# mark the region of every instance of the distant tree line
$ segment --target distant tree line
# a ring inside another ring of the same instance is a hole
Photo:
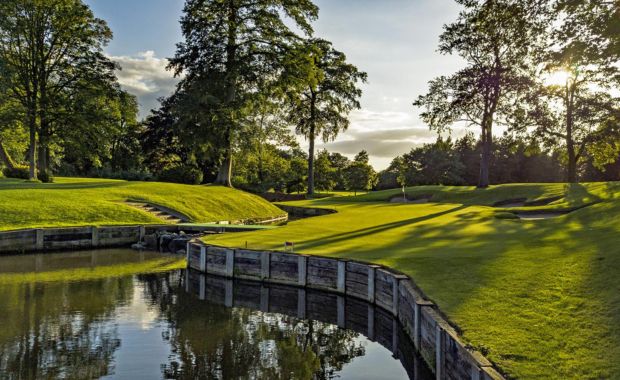
[[[428,185],[477,185],[479,180],[479,162],[483,148],[483,142],[476,139],[472,132],[459,139],[443,138],[439,137],[436,142],[413,148],[410,152],[395,158],[387,168],[379,173],[378,189],[385,189],[403,186]],[[562,150],[544,150],[535,140],[519,138],[513,134],[506,134],[495,139],[491,153],[489,177],[491,183],[499,184],[506,183],[525,183],[564,182],[566,169]],[[587,156],[580,167],[579,176],[585,181],[620,181],[620,157],[611,163],[598,167],[594,156]]]
[[[188,183],[215,183],[258,191],[307,192],[339,190],[363,191],[367,189],[419,184],[475,184],[481,187],[504,182],[606,180],[618,178],[620,150],[620,104],[617,94],[620,81],[620,4],[616,1],[576,0],[454,0],[463,7],[455,22],[445,25],[439,44],[440,53],[459,55],[466,64],[462,70],[430,80],[428,91],[413,102],[424,122],[442,138],[395,158],[388,169],[376,174],[363,151],[352,160],[339,154],[315,150],[316,140],[329,142],[348,129],[350,111],[360,108],[361,86],[368,76],[348,61],[346,55],[326,40],[314,35],[312,24],[318,17],[318,7],[310,0],[186,0],[181,21],[182,39],[168,68],[181,79],[177,87],[142,123],[137,121],[137,99],[121,89],[113,72],[119,68],[102,53],[112,36],[110,29],[80,0],[3,0],[0,4],[0,161],[5,175],[50,181],[53,174],[158,180]],[[455,127],[476,127],[481,133],[454,140],[447,137]],[[301,152],[295,134],[308,141],[308,152]],[[498,128],[507,132],[498,138]]]

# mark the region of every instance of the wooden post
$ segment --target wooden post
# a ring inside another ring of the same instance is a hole
[[[437,380],[442,380],[444,376],[444,364],[445,352],[444,354],[445,348],[445,332],[443,328],[438,324],[436,326],[436,341],[435,345],[436,353],[436,368],[435,372]]]
[[[342,293],[344,294],[346,290],[345,286],[346,282],[346,262],[344,261],[338,261],[338,270],[337,287],[337,291]]]
[[[395,317],[392,321],[392,351],[391,349],[394,358],[398,360],[398,346],[399,342],[398,331],[398,322],[396,318]]]
[[[421,332],[422,310],[422,306],[427,306],[432,307],[433,303],[429,301],[424,300],[420,300],[415,302],[414,309],[414,332],[413,330],[414,338],[414,345],[417,350],[421,350]]]
[[[300,286],[304,286],[304,288],[307,284],[307,256],[303,256],[301,255],[299,256],[298,257],[298,285]]]
[[[345,298],[342,296],[337,296],[337,323],[338,327],[343,328],[345,328]]]
[[[471,380],[480,380],[483,378],[483,374],[481,369],[476,366],[473,366],[472,365],[470,377],[471,375]]]
[[[188,240],[186,247],[186,260],[189,267],[190,260],[191,244]]]
[[[298,310],[297,315],[298,319],[305,319],[306,317],[306,290],[304,289],[298,289]]]
[[[206,296],[206,276],[203,274],[200,275],[199,290],[199,299],[201,300],[205,300]]]
[[[262,285],[260,295],[260,310],[264,312],[269,312],[269,288]]]
[[[35,242],[35,246],[36,250],[43,250],[44,248],[44,230],[42,229],[38,229],[34,232],[36,233]]]
[[[225,306],[228,307],[232,307],[233,305],[233,283],[232,279],[228,279],[230,280],[225,280]]]
[[[206,273],[207,253],[207,247],[205,246],[201,246],[200,257],[200,263],[199,268],[201,272]]]
[[[375,309],[374,305],[369,304],[367,307],[368,312],[367,323],[368,327],[367,336],[371,341],[374,341],[375,333],[374,327],[375,317]]]
[[[92,247],[98,247],[99,245],[99,232],[97,227],[95,226],[94,225],[91,229],[91,243]]]
[[[262,253],[261,251],[261,280],[265,280],[270,278],[270,252],[263,251]]]
[[[374,305],[375,299],[375,280],[376,270],[377,266],[368,266],[368,302],[373,303]]]
[[[400,275],[393,275],[392,300],[392,311],[393,315],[397,317],[399,313],[400,288],[400,281],[402,280],[406,280],[407,278],[406,276]]]
[[[417,350],[420,350],[421,346],[420,344],[421,342],[421,306],[417,301],[414,305],[414,330],[413,332],[414,336],[414,340],[413,338],[414,345]]]
[[[232,249],[230,249],[226,251],[226,264],[225,275],[228,277],[232,278],[234,275],[234,255],[235,251]]]
[[[143,242],[146,233],[145,232],[145,226],[143,225],[139,227],[139,242]]]

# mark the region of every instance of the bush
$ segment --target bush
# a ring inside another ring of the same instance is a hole
[[[51,172],[39,172],[38,175],[38,180],[39,180],[44,183],[53,183],[54,179],[53,174],[52,176]]]
[[[147,181],[152,180],[153,176],[150,172],[135,169],[133,170],[123,170],[115,171],[107,167],[100,169],[96,170],[92,170],[88,173],[88,177],[100,178],[113,179],[117,179],[131,181]]]
[[[191,184],[196,185],[202,183],[203,178],[203,174],[201,170],[194,166],[188,165],[179,165],[164,170],[160,174],[158,178],[160,181],[187,184]]]
[[[29,180],[29,167],[27,166],[14,166],[16,167],[12,168],[7,167],[3,169],[3,175],[8,178],[13,178]]]

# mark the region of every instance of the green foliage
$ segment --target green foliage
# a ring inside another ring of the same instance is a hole
[[[298,38],[290,24],[308,35],[312,33],[310,22],[318,16],[318,8],[309,0],[261,0],[250,2],[235,0],[224,2],[217,0],[187,0],[180,26],[185,40],[177,45],[177,51],[169,66],[178,74],[185,74],[178,91],[179,97],[178,109],[182,124],[195,132],[197,143],[215,149],[221,165],[216,182],[231,186],[231,171],[233,150],[244,122],[257,98],[265,91],[272,94],[283,65],[287,46]],[[283,20],[286,15],[291,22],[287,23]]]
[[[95,17],[88,6],[79,0],[33,1],[7,0],[0,3],[0,67],[2,71],[0,89],[7,90],[13,100],[21,105],[24,121],[30,136],[29,161],[31,178],[36,180],[37,170],[47,175],[54,131],[72,123],[67,123],[65,116],[74,114],[68,108],[76,97],[79,88],[94,82],[114,83],[116,79],[113,72],[116,66],[102,53],[102,48],[112,38],[112,33],[104,21]]]
[[[356,192],[361,190],[364,191],[369,191],[377,184],[378,178],[376,173],[372,167],[368,162],[368,155],[366,151],[362,151],[356,155],[355,159],[344,171],[344,175],[346,179],[347,186],[347,190]]]
[[[511,117],[511,109],[516,99],[529,84],[529,58],[545,25],[537,15],[540,10],[534,1],[511,0],[483,1],[457,0],[465,9],[460,13],[456,22],[444,26],[444,32],[440,38],[439,51],[445,54],[457,54],[466,61],[467,67],[450,76],[441,76],[429,82],[429,92],[415,100],[414,106],[422,108],[421,118],[433,129],[441,132],[452,127],[456,122],[464,122],[469,126],[477,126],[481,128],[482,149],[479,186],[484,187],[489,185],[489,174],[494,124]]]
[[[470,133],[454,142],[449,138],[445,140],[440,137],[435,143],[425,144],[418,148],[414,148],[408,153],[395,158],[387,169],[378,174],[380,178],[377,188],[384,189],[402,187],[402,181],[398,181],[398,177],[402,175],[407,185],[474,185],[478,183],[479,175],[479,159],[481,152],[481,142],[476,141]],[[534,141],[510,134],[496,138],[492,153],[490,180],[494,183],[511,183],[524,182],[528,183],[547,182],[558,182],[562,180],[562,166],[557,153],[544,150]],[[591,175],[587,178],[596,178]]]
[[[158,178],[160,181],[167,182],[195,185],[202,183],[203,178],[203,174],[197,167],[190,165],[184,164],[179,165],[171,167],[166,169],[159,174]]]
[[[345,54],[333,48],[330,42],[320,39],[309,39],[297,45],[291,52],[284,81],[290,83],[290,90],[286,92],[289,99],[288,121],[296,127],[296,132],[306,138],[309,142],[308,168],[308,194],[313,195],[315,183],[314,175],[315,139],[320,136],[324,142],[335,139],[338,134],[347,130],[349,123],[348,115],[352,110],[360,108],[359,100],[362,94],[359,84],[367,81],[367,74],[348,62]]]
[[[234,171],[233,184],[237,187],[256,192],[266,192],[272,189],[279,192],[284,191],[287,179],[290,175],[291,165],[289,158],[291,153],[280,149],[271,144],[264,144],[255,152],[248,152],[244,154],[239,154],[234,162]]]
[[[290,169],[287,173],[286,182],[286,192],[290,194],[291,193],[298,193],[306,191],[306,187],[307,179],[306,173],[308,172],[308,162],[302,155],[296,155],[290,158]]]
[[[23,179],[27,180],[28,178],[29,180],[29,167],[27,166],[15,166],[14,168],[6,167],[2,170],[3,175],[8,178]]]
[[[331,191],[335,188],[336,184],[336,169],[332,165],[330,159],[328,150],[323,150],[318,153],[316,160],[314,161],[315,169],[315,185],[318,190],[325,191]]]

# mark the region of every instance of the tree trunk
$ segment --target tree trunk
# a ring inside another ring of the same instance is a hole
[[[0,159],[5,166],[11,169],[15,169],[15,164],[10,155],[3,145],[1,140],[0,143]]]
[[[308,178],[307,195],[311,197],[314,195],[314,159],[315,141],[316,127],[315,123],[316,117],[316,96],[315,92],[311,88],[310,111],[310,118],[309,145],[308,168]]]
[[[48,178],[48,164],[47,160],[48,154],[48,132],[44,122],[41,122],[41,128],[39,133],[38,154],[38,172],[40,177],[46,182]]]
[[[314,161],[315,139],[315,131],[313,125],[310,130],[309,139],[309,145],[308,168],[308,176],[307,185],[308,183],[307,194],[309,196],[314,196]]]
[[[36,161],[37,143],[37,135],[36,116],[35,112],[31,110],[29,113],[29,133],[30,141],[28,157],[29,159],[29,179],[35,181],[37,180],[37,165]]]
[[[231,142],[230,129],[228,129],[226,133],[227,133],[226,142],[225,141],[226,148],[225,157],[219,169],[218,174],[216,178],[215,183],[223,186],[232,187],[231,177],[232,171],[232,146]]]
[[[566,101],[566,141],[568,161],[567,164],[567,182],[572,183],[577,183],[577,156],[575,150],[575,143],[573,139],[573,107],[574,93],[571,88],[570,92],[567,88]]]
[[[567,164],[567,182],[572,183],[577,183],[577,176],[576,172],[577,166],[575,149],[574,148],[574,144],[571,142],[567,144],[568,161]]]
[[[237,75],[236,71],[237,45],[237,32],[238,24],[237,17],[238,10],[233,1],[228,2],[228,14],[227,21],[228,31],[226,51],[227,58],[226,63],[226,107],[231,107],[236,97],[236,83]],[[228,112],[227,120],[228,124],[224,133],[225,157],[219,170],[216,178],[215,183],[232,188],[231,176],[232,172],[232,132],[235,121],[233,116]]]
[[[491,142],[492,136],[488,128],[483,128],[482,135],[482,150],[480,166],[480,173],[479,177],[478,188],[486,188],[490,185],[489,176],[489,171],[491,152]]]

